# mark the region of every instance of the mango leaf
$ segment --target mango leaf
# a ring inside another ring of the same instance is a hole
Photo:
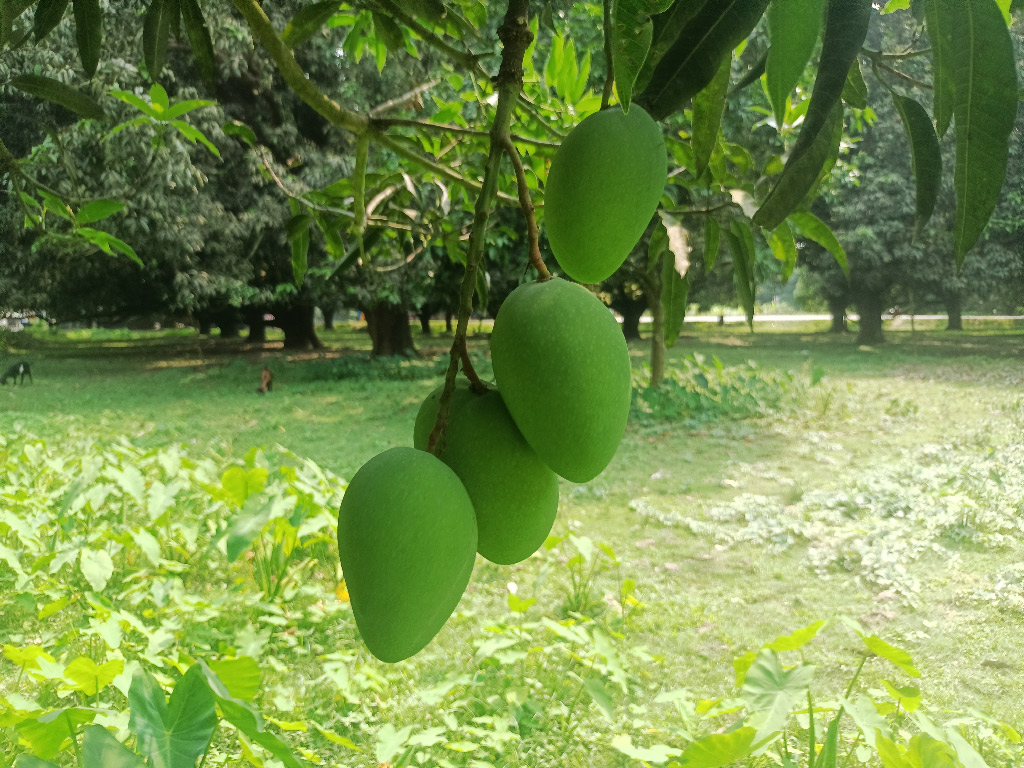
[[[33,719],[24,720],[17,725],[18,736],[27,743],[36,755],[45,760],[55,757],[60,751],[66,741],[70,739],[80,725],[91,722],[100,710],[82,707],[71,707],[59,709],[44,713]]]
[[[749,326],[753,330],[754,305],[756,290],[756,279],[754,269],[755,252],[753,238],[749,225],[738,220],[732,220],[729,231],[725,233],[733,256],[734,272],[734,282],[737,288],[738,295],[744,308]]]
[[[638,760],[657,765],[664,763],[670,758],[681,754],[681,749],[663,744],[656,744],[650,747],[639,747],[633,745],[631,737],[626,734],[619,734],[612,739],[610,746],[633,760]]]
[[[313,218],[308,214],[299,214],[291,219],[287,226],[288,237],[291,245],[293,275],[297,286],[301,287],[308,264],[309,230]]]
[[[651,16],[667,10],[672,4],[672,0],[618,0],[613,4],[611,37],[613,72],[619,100],[624,112],[628,112],[632,96],[633,86],[648,54],[653,37],[654,25]]]
[[[825,0],[773,0],[767,11],[768,30],[771,43],[766,62],[766,87],[777,125],[781,127],[785,117],[787,99],[798,83],[810,59],[818,39],[825,8]]]
[[[36,41],[41,40],[61,22],[70,0],[40,0],[35,11],[33,25],[33,31]]]
[[[118,238],[106,232],[87,227],[78,227],[75,231],[77,235],[87,240],[107,254],[112,255],[115,250],[128,257],[140,266],[143,266],[143,262],[131,246]]]
[[[959,270],[966,253],[977,242],[998,200],[1005,176],[1009,147],[1008,140],[1016,119],[1017,103],[1005,96],[1018,90],[1013,42],[995,0],[975,0],[970,3],[958,3],[953,0],[934,0],[941,2],[941,14],[959,13],[958,33],[953,36],[953,74],[955,86],[954,114],[956,129],[956,149],[954,183],[957,198],[954,237],[956,262]]]
[[[196,62],[200,75],[209,90],[214,91],[216,87],[216,61],[211,37],[201,11],[196,0],[179,0],[180,13]]]
[[[75,217],[76,224],[86,224],[107,218],[112,215],[122,210],[126,207],[126,203],[114,200],[97,200],[86,204],[79,210]]]
[[[690,283],[687,274],[689,263],[689,248],[686,231],[678,222],[666,214],[662,214],[663,226],[667,233],[667,250],[662,259],[662,269],[661,273],[662,287],[661,299],[664,315],[664,340],[667,347],[672,347],[677,339],[685,319]]]
[[[933,77],[933,107],[936,133],[940,139],[944,136],[952,120],[955,97],[955,68],[953,43],[955,37],[964,31],[957,26],[961,22],[960,9],[946,0],[923,0],[926,28],[931,46]]]
[[[730,53],[724,57],[720,66],[711,83],[694,97],[692,123],[692,143],[695,161],[693,173],[698,179],[707,167],[718,140],[722,117],[725,109],[731,71],[732,58]]]
[[[96,592],[102,592],[113,573],[114,567],[111,557],[105,550],[94,550],[87,548],[83,548],[80,553],[80,568],[83,575]]]
[[[675,0],[667,10],[654,16],[652,20],[653,26],[653,33],[649,50],[634,85],[636,90],[643,90],[649,82],[655,68],[657,64],[677,39],[685,25],[701,7],[701,3],[693,0]]]
[[[397,52],[405,49],[405,39],[400,26],[389,16],[382,13],[373,12],[372,17],[374,25],[374,32],[376,37],[383,42],[389,52]]]
[[[841,96],[851,68],[865,40],[873,6],[866,0],[827,0],[827,7],[822,48],[813,90],[801,130],[782,175],[765,203],[755,216],[754,223],[771,230],[790,212],[795,209],[816,184],[826,161],[831,155],[837,120],[841,121]]]
[[[795,268],[798,256],[795,240],[792,231],[787,222],[783,221],[773,232],[769,244],[775,258],[782,263],[781,281],[788,282]]]
[[[766,70],[767,59],[771,49],[766,49],[750,69],[740,77],[732,88],[730,93],[734,93],[739,91],[759,80]]]
[[[720,245],[720,240],[721,230],[718,222],[714,217],[709,217],[706,222],[705,229],[704,247],[705,271],[709,274],[716,263]]]
[[[178,18],[178,5],[177,0],[152,0],[144,18],[143,31],[143,54],[145,63],[150,76],[154,81],[159,79],[166,58],[168,39],[172,30],[172,22],[176,22]]]
[[[855,60],[851,66],[847,79],[842,92],[841,97],[844,102],[857,109],[865,109],[868,105],[868,92],[866,83],[864,80],[859,60]]]
[[[102,768],[144,768],[144,763],[142,759],[122,744],[104,727],[97,725],[92,725],[84,729],[81,752],[84,765],[91,766],[102,766]]]
[[[939,143],[927,112],[920,104],[912,99],[893,93],[893,100],[900,116],[911,145],[912,165],[916,188],[915,205],[915,238],[919,235],[932,214],[939,194],[942,171],[942,161]]]
[[[420,19],[421,18],[431,22],[438,22],[445,16],[446,11],[442,0],[405,0],[402,4],[403,8],[414,18]]]
[[[339,10],[340,4],[337,0],[328,0],[303,7],[296,13],[285,27],[281,36],[282,40],[288,47],[293,48],[297,47],[306,41],[324,26],[330,18]]]
[[[789,221],[806,237],[822,246],[833,255],[844,274],[849,278],[849,267],[845,250],[829,227],[814,215],[808,212],[799,212],[789,215]]]
[[[775,652],[762,650],[747,673],[741,693],[746,700],[750,714],[748,722],[757,723],[757,737],[758,741],[780,730],[795,707],[806,699],[807,690],[813,677],[814,666],[805,664],[787,670],[783,668]]]
[[[726,55],[748,36],[761,18],[769,0],[722,0],[718,2],[707,2],[686,24],[678,37],[656,66],[644,91],[637,99],[657,121],[677,110],[712,81]]]
[[[128,695],[130,710],[129,729],[137,735],[139,751],[149,758],[153,768],[193,768],[197,759],[205,750],[216,727],[217,719],[214,704],[214,697],[199,665],[194,663],[177,682],[168,703],[159,684],[153,676],[143,670],[136,671]]]
[[[817,134],[814,143],[798,156],[794,147],[780,177],[764,202],[752,218],[753,223],[766,229],[773,229],[806,198],[835,163],[835,152],[841,138],[843,123],[843,108],[838,102],[833,108],[826,130]]]
[[[55,79],[38,75],[20,75],[10,80],[10,85],[24,92],[59,105],[84,118],[102,120],[106,118],[105,110],[96,100],[82,92]]]
[[[681,768],[722,768],[744,759],[752,754],[756,730],[751,727],[743,727],[727,733],[711,734],[689,744],[683,753],[680,761],[672,764]]]
[[[76,40],[81,62],[86,75],[91,78],[95,73],[98,66],[102,41],[102,13],[99,0],[73,0],[73,7],[76,29]]]
[[[124,661],[120,659],[114,659],[106,662],[102,665],[97,665],[91,658],[80,656],[69,664],[64,671],[64,676],[73,684],[69,686],[72,690],[80,691],[87,696],[94,696],[112,682],[124,668]]]
[[[236,136],[245,143],[254,146],[258,143],[258,139],[252,129],[239,121],[236,120],[222,124],[222,131],[227,135],[231,135]]]
[[[170,124],[175,128],[187,139],[194,144],[200,143],[208,149],[215,157],[220,157],[220,153],[218,149],[199,129],[184,121],[180,120],[169,120]]]

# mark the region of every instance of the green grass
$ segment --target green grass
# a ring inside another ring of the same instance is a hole
[[[1024,410],[1021,334],[978,329],[952,334],[934,330],[890,332],[887,344],[870,349],[814,329],[689,327],[669,354],[674,365],[685,355],[716,356],[729,367],[751,360],[767,370],[825,372],[819,385],[802,384],[784,410],[766,417],[632,425],[611,467],[586,486],[564,483],[555,534],[584,536],[611,545],[619,561],[598,573],[590,589],[591,613],[615,616],[620,580],[633,579],[644,607],[628,625],[628,647],[646,653],[629,657],[635,719],[662,729],[649,740],[673,742],[668,721],[646,709],[654,693],[684,686],[699,698],[731,695],[734,657],[815,620],[847,616],[910,652],[922,673],[924,699],[936,707],[977,708],[1021,727],[1018,703],[1024,695],[1020,627],[1024,612],[1022,582],[995,589],[1024,557],[1020,536]],[[370,344],[365,334],[346,327],[322,336],[329,347],[320,354],[289,355],[274,345],[252,350],[242,343],[199,339],[191,334],[48,333],[17,335],[8,360],[29,359],[35,385],[0,388],[0,425],[7,434],[19,426],[54,445],[74,435],[125,436],[144,450],[183,442],[191,454],[240,460],[252,446],[278,444],[344,478],[388,446],[412,444],[412,424],[420,402],[436,384],[450,338],[417,339],[422,359],[403,367],[403,380],[335,378],[358,370]],[[506,583],[515,582],[521,596],[539,598],[525,618],[565,617],[571,548],[569,542],[510,569],[480,562],[459,612],[422,659],[409,666],[369,665],[406,693],[452,678],[494,622],[508,622]],[[901,572],[849,556],[861,545],[843,526],[875,523],[878,509],[892,509],[904,494],[916,505],[893,520],[893,534],[935,545],[901,562]],[[843,688],[858,663],[857,638],[840,626],[806,652],[829,691]],[[270,708],[283,720],[332,720],[330,700],[293,680]],[[989,508],[949,513],[950,506],[984,480],[986,499],[1005,506],[998,521],[983,517]],[[430,705],[382,704],[404,724],[426,724]],[[311,630],[309,642],[322,653],[352,636],[350,627],[342,632]],[[275,392],[264,398],[254,392],[264,363],[275,371]],[[849,558],[815,570],[808,554],[820,550]],[[596,718],[574,738],[569,716],[557,739],[583,738],[604,721]],[[327,592],[333,578],[326,556],[318,576]],[[635,764],[605,749],[600,764]],[[949,478],[935,472],[934,463],[963,468]],[[588,764],[584,750],[565,757],[565,765]],[[630,347],[637,367],[646,360],[646,346]],[[867,671],[868,690],[880,687],[883,674]],[[846,495],[844,512],[821,511]],[[471,339],[474,351],[484,354],[486,336]],[[926,532],[933,508],[942,530]],[[314,675],[312,666],[299,666],[298,676]],[[906,516],[923,522],[902,528]],[[778,545],[781,530],[793,541]]]

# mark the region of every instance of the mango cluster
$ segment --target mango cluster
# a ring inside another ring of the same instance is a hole
[[[422,404],[414,426],[414,448],[394,448],[371,459],[353,476],[339,510],[338,533],[339,553],[357,626],[370,652],[388,663],[410,657],[427,645],[452,614],[467,587],[477,552],[497,564],[513,564],[530,556],[546,539],[554,522],[558,501],[558,476],[580,483],[594,479],[610,462],[625,431],[630,402],[630,364],[625,340],[612,313],[584,287],[556,278],[519,286],[505,301],[496,318],[490,343],[495,382],[476,393],[461,379],[453,394],[445,435],[436,456],[425,450],[439,410],[442,387],[431,393]]]

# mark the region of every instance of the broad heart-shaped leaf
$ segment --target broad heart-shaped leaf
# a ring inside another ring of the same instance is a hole
[[[753,216],[753,223],[766,229],[773,229],[787,217],[808,195],[815,187],[823,176],[835,163],[835,149],[841,139],[843,124],[843,109],[841,103],[835,103],[826,130],[816,134],[814,143],[798,156],[795,147],[778,180],[765,201]]]
[[[159,80],[166,57],[168,39],[172,30],[172,23],[177,21],[179,12],[178,5],[178,0],[152,0],[150,5],[145,15],[143,27],[143,55],[150,77],[154,80]]]
[[[94,696],[112,682],[124,669],[124,661],[120,659],[113,659],[98,666],[91,658],[80,656],[69,664],[64,672],[64,676],[72,682],[71,689],[80,691],[87,696]]]
[[[80,568],[82,573],[96,592],[102,592],[113,573],[114,565],[110,556],[105,550],[94,550],[86,548],[80,551]]]
[[[787,99],[796,86],[811,57],[819,35],[824,15],[825,0],[774,0],[768,8],[767,15],[770,43],[766,65],[766,85],[777,126],[784,123]]]
[[[753,753],[756,730],[751,727],[742,727],[730,732],[708,735],[691,743],[683,753],[680,761],[674,762],[670,768],[724,768],[747,757]]]
[[[678,37],[685,25],[700,8],[703,2],[694,0],[675,0],[665,12],[653,16],[653,35],[648,53],[635,83],[635,88],[642,91],[649,82],[656,66]]]
[[[678,756],[682,752],[678,748],[663,744],[656,744],[650,747],[642,747],[634,746],[631,737],[626,734],[619,734],[612,739],[610,746],[633,760],[639,760],[650,764],[659,765],[665,762],[671,757]]]
[[[23,753],[16,758],[12,768],[60,768],[55,764],[30,754]]]
[[[180,14],[196,60],[196,64],[202,78],[208,89],[212,91],[216,89],[216,60],[213,48],[212,39],[198,4],[196,0],[179,0]]]
[[[98,65],[102,40],[102,27],[103,15],[100,7],[99,0],[73,0],[73,6],[76,28],[76,40],[81,62],[86,75],[91,78],[95,73]]]
[[[821,55],[809,105],[798,137],[782,175],[753,221],[760,226],[772,229],[790,212],[796,208],[818,181],[823,167],[831,156],[835,141],[836,120],[841,120],[841,98],[851,67],[865,40],[872,11],[871,0],[828,0]]]
[[[612,43],[612,58],[615,84],[623,111],[628,112],[632,96],[633,85],[648,54],[652,40],[654,26],[651,16],[667,10],[672,5],[672,0],[618,0],[613,4],[611,37]]]
[[[709,84],[717,72],[722,60],[732,49],[746,38],[761,18],[769,0],[721,0],[717,2],[706,2],[697,14],[689,20],[674,43],[657,64],[646,87],[637,100],[657,120],[662,119],[683,106],[691,98]]]
[[[707,167],[717,143],[721,122],[725,109],[731,71],[732,56],[730,51],[725,57],[710,84],[695,96],[693,101],[692,134],[692,143],[695,160],[693,171],[694,176],[699,178]]]
[[[955,88],[954,114],[956,138],[956,152],[954,182],[957,200],[954,239],[956,262],[959,270],[966,253],[978,240],[997,202],[1005,176],[1009,148],[1008,140],[1016,118],[1017,102],[1006,95],[1017,93],[1018,86],[1013,43],[996,0],[973,0],[969,3],[961,3],[956,0],[939,0],[941,14],[959,14],[958,33],[953,36],[953,65]]]
[[[340,3],[335,0],[326,0],[302,7],[289,22],[282,33],[282,41],[291,48],[295,48],[307,40],[327,23],[328,19],[340,9]]]
[[[9,84],[22,91],[59,105],[85,118],[101,120],[107,118],[104,109],[96,100],[76,89],[52,78],[36,75],[21,75],[12,79]]]
[[[927,112],[920,104],[912,99],[893,93],[893,100],[900,116],[911,145],[912,165],[916,188],[915,207],[915,238],[919,235],[934,210],[941,184],[942,161],[939,143]]]
[[[129,728],[138,737],[138,748],[150,761],[152,768],[193,768],[198,757],[202,754],[214,732],[217,721],[213,696],[200,665],[194,663],[177,682],[168,703],[158,682],[147,672],[140,670],[136,672],[129,690],[130,719]]]
[[[779,652],[784,651],[798,650],[806,645],[815,638],[821,629],[827,624],[827,620],[820,620],[796,630],[788,635],[780,636],[771,642],[762,647],[766,649]]]
[[[804,236],[822,246],[832,254],[845,275],[849,279],[849,267],[845,250],[829,227],[814,215],[808,212],[798,212],[790,215],[789,220]]]
[[[233,659],[208,662],[208,669],[222,682],[231,697],[246,700],[254,698],[261,691],[261,671],[255,659],[245,656]]]
[[[97,725],[92,725],[84,729],[81,749],[83,764],[87,766],[102,766],[102,768],[144,768],[144,763],[142,759],[122,744],[104,727]]]
[[[747,721],[757,725],[757,737],[758,741],[780,730],[794,707],[806,700],[807,691],[813,676],[814,666],[805,664],[788,670],[783,668],[775,652],[762,650],[747,672],[741,694],[747,703],[750,714]]]
[[[901,669],[911,677],[921,677],[920,673],[913,664],[912,658],[907,651],[893,646],[875,635],[867,636],[861,634],[862,640],[871,652],[889,661]]]
[[[781,281],[787,282],[795,269],[798,254],[794,237],[792,231],[787,222],[783,221],[774,231],[769,241],[770,247],[776,259],[782,263]]]
[[[33,26],[33,32],[37,41],[41,40],[61,22],[70,0],[40,0],[35,11]]]
[[[33,719],[23,721],[17,725],[18,736],[30,746],[34,754],[44,759],[52,758],[60,752],[62,746],[80,726],[93,720],[99,710],[81,707],[70,707],[47,712]]]
[[[951,6],[946,0],[923,0],[926,28],[931,46],[933,77],[933,107],[936,133],[940,139],[944,136],[952,120],[955,95],[954,53],[953,48],[954,37],[965,32],[958,27],[960,8]]]
[[[752,233],[748,224],[743,221],[733,220],[730,225],[730,229],[725,233],[732,253],[734,269],[734,280],[740,300],[744,308],[749,326],[753,330],[754,303],[756,292],[756,278],[754,269],[755,251]]]

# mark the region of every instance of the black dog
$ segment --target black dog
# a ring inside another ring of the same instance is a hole
[[[4,373],[0,378],[0,385],[6,385],[8,379],[11,379],[14,385],[18,385],[20,376],[20,382],[23,386],[25,376],[29,376],[30,382],[34,382],[31,372],[30,367],[26,362],[22,361],[13,365],[8,369]]]

